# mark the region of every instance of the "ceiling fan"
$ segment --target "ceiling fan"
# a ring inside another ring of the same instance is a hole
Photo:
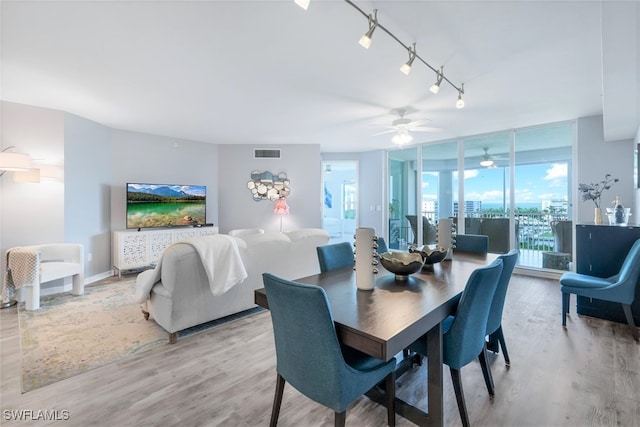
[[[391,125],[383,125],[387,130],[374,134],[373,136],[396,132],[392,139],[393,142],[399,145],[405,145],[413,139],[409,132],[433,132],[440,131],[443,129],[433,127],[423,126],[425,123],[431,121],[428,119],[412,120],[404,117],[408,110],[405,108],[400,108],[392,111],[393,113],[398,115],[400,117],[392,121]]]
[[[497,167],[495,163],[496,160],[505,160],[505,158],[497,157],[489,154],[488,152],[489,148],[487,147],[483,147],[484,155],[482,155],[480,163],[481,166],[489,168],[493,168]]]

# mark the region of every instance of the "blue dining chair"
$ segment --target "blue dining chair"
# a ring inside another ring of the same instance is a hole
[[[377,240],[377,248],[376,250],[378,254],[382,254],[383,253],[388,252],[388,247],[383,237],[378,237]]]
[[[443,363],[449,366],[455,394],[463,426],[469,426],[470,424],[463,393],[460,371],[462,367],[479,357],[485,374],[486,360],[486,351],[485,342],[487,323],[491,306],[503,267],[502,259],[496,259],[490,265],[476,269],[469,278],[462,294],[454,316],[450,316],[444,320],[442,325],[443,337]],[[425,335],[409,346],[410,350],[427,357],[427,341]],[[493,384],[490,370],[487,369],[486,374]]]
[[[582,296],[621,304],[628,324],[631,328],[633,336],[636,341],[640,340],[640,335],[635,325],[631,308],[640,278],[640,238],[633,245],[625,258],[618,274],[607,278],[602,278],[578,273],[568,272],[563,274],[560,279],[562,298],[562,325],[566,328],[566,318],[569,311],[570,295]]]
[[[468,234],[458,234],[455,238],[455,249],[461,251],[471,252],[478,253],[488,253],[489,241],[488,236],[484,235]]]
[[[388,425],[395,426],[395,374],[396,362],[395,358],[385,362],[340,344],[337,335],[329,303],[325,292],[321,287],[293,282],[268,273],[263,273],[263,280],[274,331],[277,365],[277,381],[270,426],[276,426],[282,401],[284,387],[287,382],[307,397],[335,411],[335,426],[344,426],[346,418],[346,410],[355,400],[384,380],[387,399]]]
[[[317,253],[321,271],[322,273],[349,266],[354,267],[354,252],[351,243],[347,242],[342,242],[340,243],[330,244],[317,247]]]
[[[487,324],[487,335],[489,336],[488,349],[497,353],[501,347],[503,354],[507,368],[511,367],[508,353],[502,328],[502,318],[504,305],[508,286],[519,255],[517,249],[513,249],[506,254],[501,255],[497,258],[503,260],[503,268],[492,303]]]

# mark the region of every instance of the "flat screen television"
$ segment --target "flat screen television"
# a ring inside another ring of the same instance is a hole
[[[200,185],[182,185],[138,183],[127,183],[126,216],[127,229],[142,228],[171,227],[200,225],[206,223],[206,186]]]

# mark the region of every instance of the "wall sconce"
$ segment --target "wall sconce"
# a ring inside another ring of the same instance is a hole
[[[40,169],[32,168],[26,171],[13,171],[13,180],[16,182],[24,182],[39,183],[41,178]]]
[[[2,172],[0,175],[1,176],[7,171],[28,171],[31,167],[31,160],[29,155],[23,153],[19,153],[15,152],[15,147],[16,146],[10,146],[0,151],[0,169]],[[7,150],[14,150],[14,151],[10,152]]]
[[[15,146],[11,146],[4,149],[0,153],[0,176],[3,176],[7,171],[12,172],[13,181],[18,182],[26,182],[39,183],[42,179],[55,180],[61,178],[61,169],[59,166],[43,164],[32,164],[30,155],[22,153],[15,153]],[[7,150],[14,150],[10,152]]]

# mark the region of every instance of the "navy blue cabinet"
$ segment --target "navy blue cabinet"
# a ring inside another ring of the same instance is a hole
[[[635,241],[640,238],[640,226],[631,226],[625,227],[602,225],[587,225],[577,224],[576,229],[576,269],[578,273],[601,277],[609,277],[618,273],[626,255]],[[621,304],[578,296],[577,301],[577,313],[627,324],[625,319]],[[639,282],[634,303],[632,305],[632,311],[636,324],[640,324],[640,282]]]

